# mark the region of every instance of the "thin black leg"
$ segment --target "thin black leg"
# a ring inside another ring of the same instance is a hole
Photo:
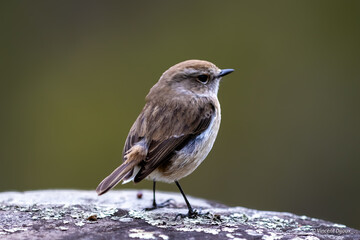
[[[193,218],[197,216],[197,212],[195,211],[194,211],[184,193],[178,181],[175,181],[175,183],[179,189],[187,205],[189,211],[188,213],[188,217]]]
[[[155,196],[156,182],[157,181],[153,180],[153,207],[156,208],[157,208],[156,200]]]
[[[146,211],[150,211],[155,209],[162,208],[170,206],[174,206],[176,204],[172,203],[175,201],[173,199],[169,199],[162,203],[158,204],[156,202],[156,197],[155,193],[156,189],[156,182],[157,181],[153,180],[153,200],[152,207],[146,208],[145,209]]]

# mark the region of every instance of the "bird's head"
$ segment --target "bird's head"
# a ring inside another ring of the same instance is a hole
[[[161,94],[187,95],[202,96],[216,96],[218,91],[220,81],[222,77],[234,71],[233,69],[219,69],[217,66],[210,62],[201,60],[186,60],[188,61],[181,62],[171,67],[166,71],[162,75],[157,84],[155,84],[148,95]]]

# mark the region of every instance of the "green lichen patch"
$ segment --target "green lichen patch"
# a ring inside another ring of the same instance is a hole
[[[58,205],[44,205],[38,204],[21,206],[19,205],[6,205],[2,204],[0,207],[1,212],[0,213],[1,218],[0,221],[0,234],[3,235],[24,231],[32,230],[35,224],[37,228],[39,224],[34,223],[41,223],[41,226],[46,226],[46,224],[54,224],[57,230],[67,231],[70,226],[82,227],[87,224],[92,224],[101,219],[113,217],[118,211],[118,209],[114,207],[93,205],[81,206],[83,205],[66,205],[62,204]]]
[[[231,208],[204,200],[188,197],[195,209],[201,209],[197,218],[180,218],[177,214],[187,214],[187,209],[180,194],[168,193],[157,193],[160,202],[170,198],[174,199],[174,203],[171,207],[147,211],[142,210],[152,205],[152,192],[146,191],[139,197],[138,191],[113,191],[104,197],[99,197],[92,191],[59,190],[49,191],[36,191],[20,193],[13,192],[9,193],[0,193],[0,239],[4,240],[25,239],[39,239],[45,235],[55,239],[88,239],[91,235],[91,239],[182,239],[232,239],[237,240],[252,239],[275,240],[281,239],[286,240],[313,240],[332,239],[341,240],[360,239],[360,232],[346,227],[346,226],[304,216],[298,216],[290,213],[272,212],[254,210],[238,207]]]

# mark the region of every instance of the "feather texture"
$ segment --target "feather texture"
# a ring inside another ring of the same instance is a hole
[[[175,153],[185,146],[190,141],[207,129],[215,113],[215,108],[211,101],[205,99],[198,104],[198,107],[191,111],[185,106],[173,105],[169,102],[164,104],[146,104],[142,112],[133,125],[126,140],[123,152],[123,164],[117,168],[107,177],[100,183],[96,190],[99,195],[103,194],[110,190],[122,180],[126,181],[132,178],[136,184],[145,178],[153,171],[161,165],[166,165]],[[139,166],[140,170],[133,176],[135,166]],[[158,119],[159,124],[151,124]]]
[[[166,182],[176,181],[186,176],[196,169],[209,153],[217,136],[221,120],[220,107],[217,96],[222,71],[210,62],[198,60],[188,60],[175,65],[165,71],[159,80],[151,89],[146,98],[146,104],[131,128],[125,143],[122,155],[124,162],[99,184],[96,191],[100,195],[105,193],[121,181],[127,182],[132,181],[136,183],[146,178]]]

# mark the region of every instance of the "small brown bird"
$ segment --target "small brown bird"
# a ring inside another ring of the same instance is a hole
[[[123,163],[99,184],[96,190],[99,196],[111,189],[121,181],[125,183],[132,181],[137,183],[144,179],[153,180],[153,209],[161,206],[156,204],[155,193],[156,180],[169,183],[174,181],[183,196],[189,211],[187,217],[196,217],[197,212],[193,210],[178,181],[193,172],[207,156],[213,146],[220,126],[221,117],[220,106],[217,96],[220,81],[222,77],[234,71],[233,69],[220,69],[210,62],[199,60],[189,60],[177,64],[165,71],[158,81],[151,89],[146,98],[146,104],[130,130],[123,151]]]

